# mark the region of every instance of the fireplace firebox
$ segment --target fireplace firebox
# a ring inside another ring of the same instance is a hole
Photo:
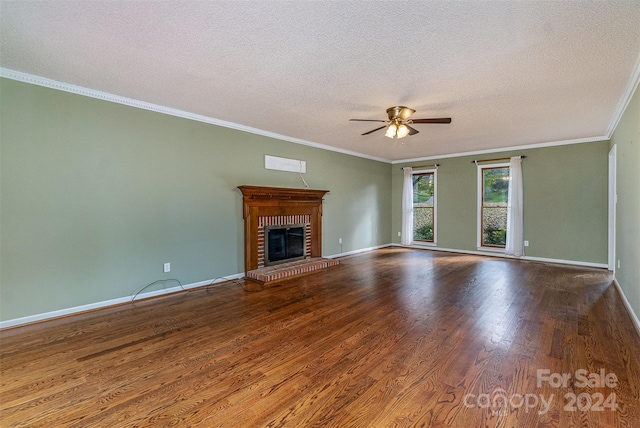
[[[305,224],[289,225],[267,226],[265,229],[265,245],[264,262],[265,266],[281,263],[304,259],[305,257]]]

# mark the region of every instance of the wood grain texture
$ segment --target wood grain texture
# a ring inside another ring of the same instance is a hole
[[[238,283],[228,283],[0,332],[0,426],[5,427],[136,427],[153,426],[256,427],[640,427],[640,340],[607,271],[466,255],[388,248],[341,259],[341,265],[306,276],[287,280],[258,292],[246,292]],[[603,369],[618,376],[616,388],[578,386],[574,375],[566,387],[554,388],[547,383],[536,385],[539,369],[572,374],[581,368],[593,374]],[[565,394],[615,394],[617,409],[568,411]],[[478,396],[502,394],[513,400],[502,406],[478,406]],[[544,413],[541,403],[527,409],[517,397],[543,397],[551,403]]]
[[[309,257],[322,257],[322,204],[324,195],[329,192],[328,190],[291,188],[283,188],[264,186],[254,186],[244,185],[237,188],[243,193],[243,207],[245,254],[245,272],[257,269],[260,262],[258,250],[258,217],[263,216],[285,216],[308,215],[310,219],[309,223],[311,244]]]

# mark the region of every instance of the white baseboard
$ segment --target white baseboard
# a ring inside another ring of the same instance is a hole
[[[389,245],[393,246],[418,249],[465,254],[478,255],[494,257],[498,257],[517,260],[522,260],[549,263],[571,265],[584,267],[603,268],[608,268],[608,264],[557,259],[525,256],[519,257],[509,256],[498,252],[465,250],[436,247],[425,245],[413,245],[407,246],[395,243]]]
[[[19,318],[0,321],[0,330],[66,316],[122,304],[131,302],[134,295],[127,296],[89,304],[42,313]],[[173,293],[185,290],[204,286],[233,279],[241,278],[245,276],[245,272],[218,278],[211,280],[207,280],[185,285],[147,292],[136,295],[136,300],[144,299]],[[370,247],[343,253],[326,256],[328,258],[335,258],[348,256],[387,247],[391,244],[384,244],[378,246]]]
[[[614,278],[613,282],[617,290],[630,317],[639,336],[640,336],[640,320],[637,315],[634,311],[622,288],[616,278]]]
[[[94,310],[131,302],[133,295],[124,297],[48,312],[4,321],[0,321],[0,330],[13,327]],[[517,258],[491,252],[471,251],[428,246],[413,245],[407,246],[395,243],[389,243],[326,256],[328,258],[337,258],[350,256],[387,247],[398,247],[458,253],[517,259]],[[174,287],[138,294],[135,299],[142,299],[164,295],[189,289],[195,288],[244,277],[244,272],[211,280],[207,280],[181,286]],[[544,258],[530,257],[526,256],[518,259],[523,260],[601,268],[607,268],[607,264],[602,264]],[[640,323],[619,286],[616,282],[625,303],[627,309],[631,315],[640,334]]]
[[[576,266],[598,268],[603,269],[608,269],[608,265],[605,263],[597,263],[577,261],[570,260],[556,259],[545,258],[524,256],[520,258],[514,257],[505,256],[505,257],[530,261],[535,261],[540,262],[560,264],[572,265]]]
[[[358,254],[378,249],[384,248],[386,247],[393,246],[393,244],[384,244],[376,246],[355,250],[338,254],[323,256],[330,259],[349,256]]]
[[[122,297],[108,300],[44,313],[2,321],[0,321],[0,330],[13,327],[71,315],[122,304],[127,303],[131,303],[134,295]],[[138,300],[169,294],[181,291],[214,284],[230,280],[244,277],[244,273],[240,273],[223,277],[219,277],[215,279],[202,281],[194,283],[157,290],[139,294],[134,297]]]

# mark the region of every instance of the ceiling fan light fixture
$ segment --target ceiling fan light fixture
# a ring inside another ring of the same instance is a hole
[[[396,124],[391,124],[387,129],[385,136],[392,139],[397,136],[396,135],[398,127]]]
[[[398,138],[398,139],[406,137],[409,133],[410,131],[408,127],[404,124],[400,124],[397,129],[396,134],[396,138]]]

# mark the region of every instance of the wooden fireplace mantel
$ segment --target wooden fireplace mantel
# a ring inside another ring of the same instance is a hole
[[[252,186],[244,185],[238,187],[243,195],[244,240],[245,244],[245,273],[255,269],[259,267],[258,250],[258,238],[259,216],[280,216],[309,215],[310,219],[311,241],[311,252],[310,257],[320,257],[322,252],[322,203],[324,195],[330,191],[326,190],[270,187],[264,186]]]

